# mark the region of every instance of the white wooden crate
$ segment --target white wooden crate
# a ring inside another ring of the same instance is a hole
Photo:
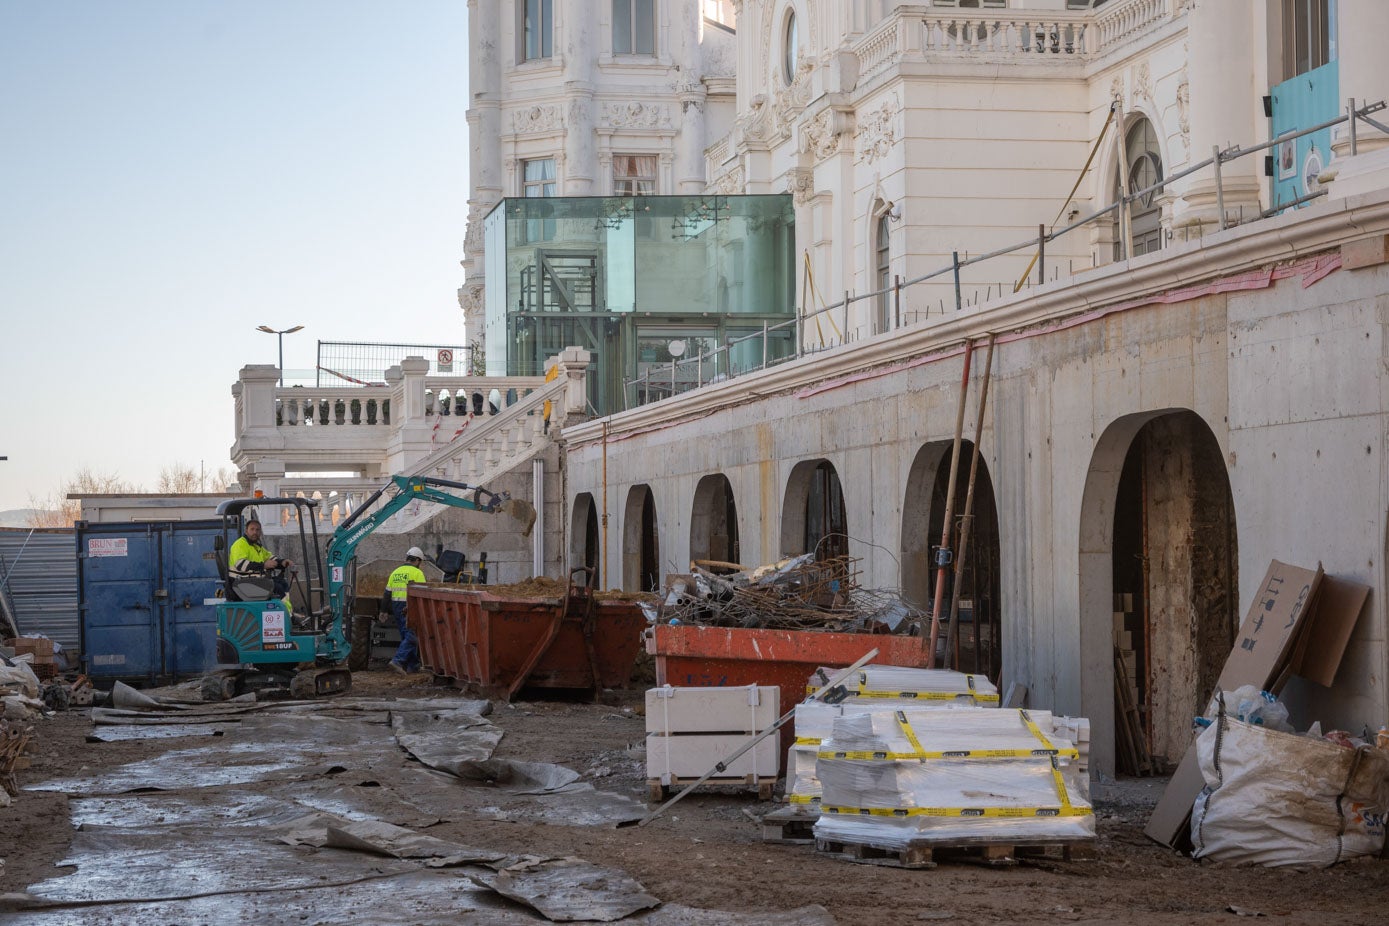
[[[669,787],[683,780],[698,778],[746,744],[750,736],[743,734],[691,734],[670,736],[654,735],[647,736],[647,779]],[[779,741],[775,735],[766,738],[729,765],[727,769],[711,779],[711,783],[738,781],[755,784],[764,779],[775,779],[778,771]]]
[[[683,687],[663,686],[646,691],[646,718],[648,734],[669,735],[704,733],[738,733],[750,736],[771,726],[779,718],[779,689],[775,686],[750,685],[738,687]]]

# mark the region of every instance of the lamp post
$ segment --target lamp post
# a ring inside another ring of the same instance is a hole
[[[259,325],[256,330],[269,334],[276,335],[279,343],[279,386],[283,387],[283,336],[286,334],[291,334],[303,329],[303,325],[297,325],[288,329],[281,330],[277,330],[265,325]]]

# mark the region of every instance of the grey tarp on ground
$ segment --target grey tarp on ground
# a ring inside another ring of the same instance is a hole
[[[391,726],[399,745],[425,765],[462,777],[460,771],[467,764],[489,758],[504,735],[502,730],[473,712],[464,709],[428,712],[392,713]]]
[[[621,872],[599,867],[577,858],[557,859],[526,859],[500,871],[480,873],[475,869],[468,870],[469,876],[507,897],[533,907],[549,919],[558,922],[589,921],[611,922],[659,905],[659,899],[647,893],[640,883]]]

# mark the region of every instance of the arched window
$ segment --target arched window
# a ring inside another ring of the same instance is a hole
[[[1147,190],[1142,196],[1128,205],[1134,256],[1155,252],[1162,247],[1161,207],[1157,199],[1158,190],[1148,189],[1163,178],[1162,162],[1158,150],[1158,140],[1151,123],[1146,118],[1141,118],[1129,128],[1125,141],[1125,154],[1128,176],[1128,189],[1130,193]],[[1122,234],[1116,237],[1115,260],[1125,259]],[[1121,174],[1116,174],[1113,198],[1118,199]]]
[[[881,291],[876,301],[877,319],[875,333],[886,331],[891,326],[892,310],[892,293],[888,291],[892,283],[890,271],[890,233],[889,216],[886,210],[878,216],[875,226],[875,289]]]
[[[792,10],[787,15],[783,38],[783,77],[788,85],[794,82],[798,66],[798,31],[796,15]]]

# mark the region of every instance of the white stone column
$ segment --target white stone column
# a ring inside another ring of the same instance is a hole
[[[1338,0],[1338,59],[1340,107],[1343,111],[1348,98],[1354,98],[1358,109],[1365,102],[1389,101],[1389,53],[1385,46],[1389,33],[1389,4],[1381,0]],[[1389,145],[1389,137],[1362,121],[1356,127],[1358,152],[1363,154]],[[1338,158],[1350,155],[1349,131],[1347,126],[1338,126],[1333,137],[1333,152]],[[1389,110],[1372,116],[1380,123],[1389,125]]]
[[[599,0],[566,0],[562,7],[562,19],[557,17],[556,28],[562,31],[564,55],[564,83],[566,99],[564,118],[565,136],[561,192],[567,196],[597,195],[596,117],[594,97],[596,64],[598,52]],[[558,3],[555,12],[561,12]]]
[[[1190,91],[1190,156],[1193,163],[1211,157],[1213,146],[1250,145],[1266,136],[1261,106],[1262,88],[1256,90],[1252,0],[1198,0],[1188,8],[1188,67]],[[1236,223],[1241,213],[1247,218],[1259,214],[1262,158],[1252,156],[1221,164],[1222,190],[1227,223]],[[1217,192],[1212,169],[1198,172],[1180,188],[1187,209],[1177,218],[1178,224],[1218,225]]]
[[[500,0],[469,0],[469,35],[473,37],[469,51],[469,107],[468,111],[470,187],[463,265],[467,284],[459,293],[467,337],[480,343],[486,338],[481,288],[485,283],[482,224],[486,215],[505,193],[501,145],[501,43],[502,39]]]
[[[676,99],[679,133],[674,162],[675,186],[673,192],[683,195],[696,195],[703,192],[706,184],[704,151],[706,140],[704,112],[707,94],[703,81],[702,51],[700,42],[702,19],[697,8],[683,16],[671,15],[670,34],[675,53],[675,61],[681,75],[677,88]]]

